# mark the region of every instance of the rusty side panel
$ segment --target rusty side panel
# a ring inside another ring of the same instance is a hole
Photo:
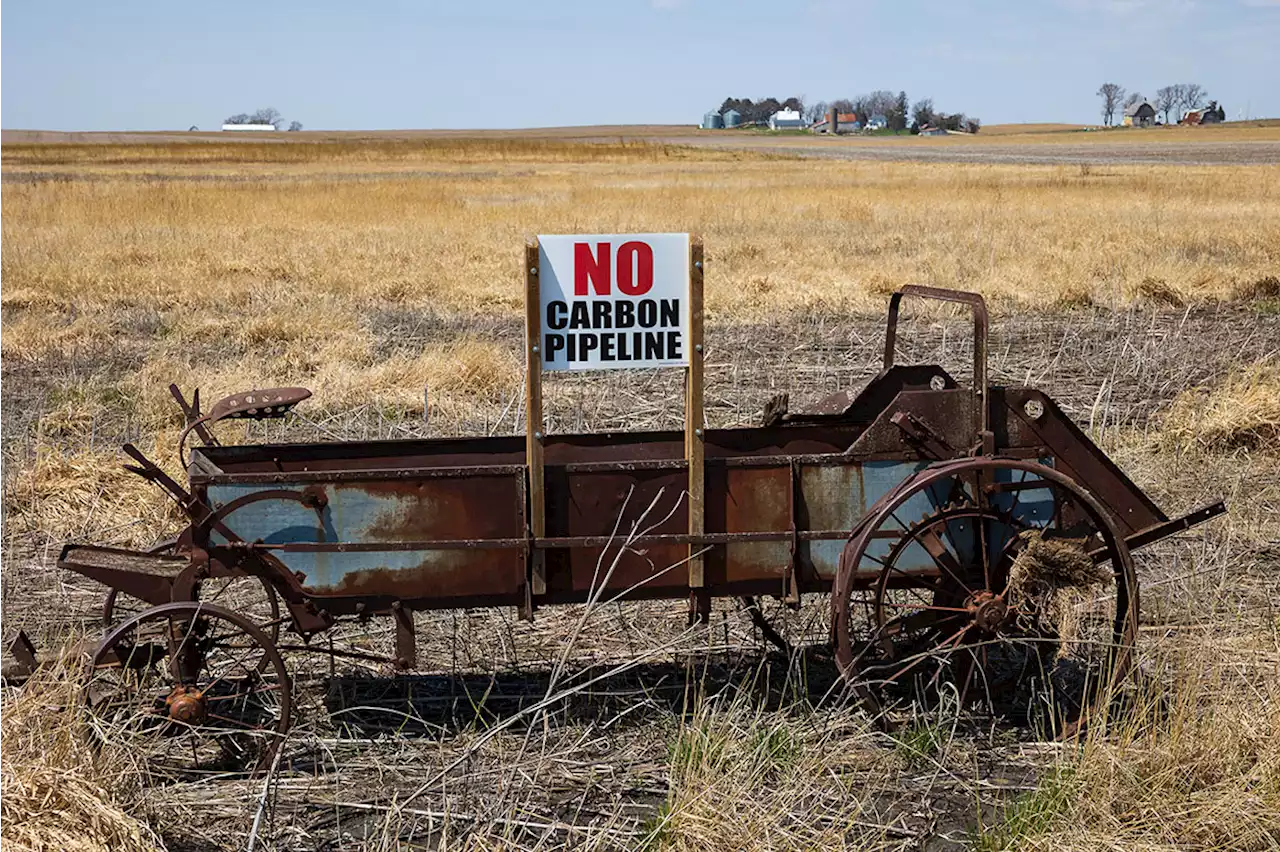
[[[617,529],[617,543],[602,560],[599,546],[550,550],[547,557],[548,594],[585,593],[608,575],[607,588],[620,589],[643,584],[650,587],[687,587],[687,574],[681,570],[661,571],[684,558],[688,549],[680,545],[646,545],[619,551],[620,545],[634,529],[654,535],[687,533],[688,516],[685,489],[687,478],[682,470],[635,470],[567,472],[563,466],[548,466],[546,474],[547,496],[547,531],[549,537],[611,536]]]
[[[734,533],[769,532],[788,532],[791,528],[791,482],[789,466],[757,468],[722,468],[709,476],[708,484],[707,531]],[[731,542],[711,550],[717,557],[709,566],[709,579],[712,584],[764,581],[774,581],[779,590],[791,561],[790,542],[784,541],[749,541]]]
[[[523,583],[523,549],[518,543],[504,547],[474,546],[497,539],[520,540],[524,535],[521,490],[516,476],[479,476],[463,478],[310,485],[324,495],[318,507],[289,500],[260,501],[228,515],[224,523],[242,539],[279,547],[272,550],[290,570],[300,574],[306,592],[318,596],[360,596],[408,599],[493,597],[505,599],[515,595]],[[216,508],[262,487],[255,485],[214,485],[207,489],[208,498]],[[441,541],[459,542],[447,548],[422,546]],[[214,532],[213,542],[220,545],[222,536]],[[359,545],[359,549],[344,549],[344,545]]]

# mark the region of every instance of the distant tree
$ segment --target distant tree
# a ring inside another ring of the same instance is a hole
[[[818,101],[807,105],[803,113],[805,119],[810,125],[822,120],[830,108],[830,104],[824,101]]]
[[[1154,105],[1157,111],[1163,114],[1164,123],[1168,124],[1170,120],[1170,114],[1178,105],[1180,97],[1180,93],[1177,85],[1163,87],[1157,90],[1156,95],[1156,100]]]
[[[888,115],[890,128],[899,132],[907,128],[909,121],[909,102],[905,91],[899,91],[892,110]]]
[[[834,100],[829,107],[834,109],[839,113],[846,113],[856,112],[853,101],[846,98]],[[860,114],[859,119],[864,118]]]
[[[971,134],[975,134],[979,133],[981,126],[981,119],[974,117],[970,118],[967,118],[965,122],[965,130]]]
[[[912,117],[914,125],[918,128],[925,125],[932,124],[935,118],[933,103],[931,98],[923,98],[915,103],[912,109]]]
[[[803,114],[805,110],[805,105],[802,98],[793,96],[784,100],[781,105],[783,109],[793,110]]]
[[[257,110],[250,118],[250,123],[257,124],[268,124],[279,129],[279,125],[283,122],[283,117],[279,111],[273,107],[268,107]]]
[[[1192,83],[1179,84],[1180,96],[1181,94],[1179,105],[1181,112],[1197,109],[1207,98],[1207,92],[1200,84]]]
[[[1096,94],[1102,98],[1102,105],[1101,112],[1106,126],[1111,126],[1114,122],[1114,118],[1117,108],[1124,98],[1126,89],[1118,84],[1106,81],[1099,89]]]
[[[242,113],[228,117],[224,122],[226,124],[235,125],[252,123],[251,117],[248,114]]]

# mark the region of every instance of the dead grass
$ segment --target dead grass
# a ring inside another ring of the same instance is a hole
[[[1280,449],[1280,363],[1274,361],[1255,365],[1229,376],[1218,386],[1191,389],[1182,393],[1176,400],[1166,419],[1165,431],[1170,440],[1185,449],[1197,448],[1224,452]]]
[[[17,693],[5,690],[2,721],[3,759],[0,774],[0,836],[6,849],[42,852],[152,852],[164,845],[146,824],[129,812],[137,809],[137,770],[126,756],[109,749],[94,755],[85,745],[79,709],[81,701],[78,661],[69,657],[42,670]]]
[[[1091,729],[1078,750],[1068,750],[1038,788],[1004,811],[1004,819],[978,833],[980,849],[1129,850],[1273,850],[1280,846],[1280,695],[1274,670],[1280,661],[1280,646],[1261,633],[1233,645],[1229,663],[1216,641],[1200,641],[1147,655],[1146,672],[1162,667],[1159,678],[1149,676],[1110,725]]]

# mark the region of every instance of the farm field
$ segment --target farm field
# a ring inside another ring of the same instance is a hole
[[[2,252],[3,622],[47,648],[98,632],[103,590],[51,564],[66,539],[144,548],[171,532],[176,518],[157,489],[120,469],[119,445],[129,439],[178,476],[172,448],[182,422],[166,386],[199,387],[207,401],[250,387],[304,385],[316,392],[285,425],[243,427],[248,440],[512,434],[522,431],[522,249],[533,233],[690,231],[707,244],[708,419],[713,427],[755,424],[768,397],[789,390],[793,404],[859,385],[878,370],[887,295],[910,282],[982,292],[993,309],[993,381],[1044,389],[1158,502],[1178,514],[1222,495],[1232,513],[1139,555],[1142,619],[1137,682],[1113,724],[1060,744],[1015,726],[964,719],[880,734],[856,708],[831,699],[829,663],[774,656],[732,602],[718,603],[709,629],[688,630],[684,603],[545,609],[531,625],[502,610],[418,615],[423,674],[382,680],[357,670],[307,681],[298,738],[274,786],[237,778],[153,785],[135,757],[106,746],[95,756],[75,736],[74,661],[4,696],[4,840],[21,848],[245,849],[251,832],[260,848],[1272,849],[1280,842],[1280,429],[1280,127],[1169,128],[1146,141],[1131,133],[1004,132],[968,140],[827,140],[730,134],[716,140],[672,128],[325,136],[230,142],[4,135]],[[554,432],[680,427],[678,376],[614,374],[549,380],[546,408]],[[965,317],[935,308],[906,314],[900,354],[968,377]],[[827,602],[814,598],[784,617],[790,636],[821,637]],[[390,640],[376,625],[351,641],[382,648]],[[582,620],[563,674],[553,665]]]

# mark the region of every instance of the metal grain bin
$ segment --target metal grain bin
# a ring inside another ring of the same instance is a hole
[[[721,118],[723,123],[722,127],[729,128],[738,127],[741,123],[741,114],[735,110],[731,109],[724,112]]]
[[[720,114],[715,112],[707,112],[704,116],[701,126],[702,129],[720,129],[724,127],[724,123]]]

